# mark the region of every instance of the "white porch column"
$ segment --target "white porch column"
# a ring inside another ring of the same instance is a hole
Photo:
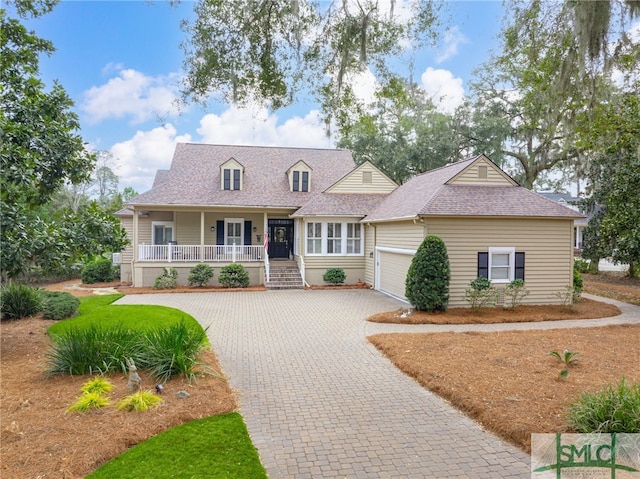
[[[138,212],[134,205],[133,210],[133,236],[132,240],[133,252],[133,261],[135,264],[138,260],[139,256],[138,236],[139,238],[138,229],[139,225],[138,216],[139,218]],[[133,270],[132,273],[133,275]]]

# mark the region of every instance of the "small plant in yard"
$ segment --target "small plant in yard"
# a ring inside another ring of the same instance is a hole
[[[335,285],[344,283],[346,278],[346,274],[342,268],[328,268],[323,275],[323,280],[327,283],[333,284]]]
[[[505,288],[504,293],[508,301],[505,301],[505,308],[515,309],[530,292],[526,289],[524,280],[520,279],[516,279],[508,284]]]
[[[99,409],[110,405],[109,399],[101,394],[95,393],[89,393],[85,394],[82,394],[73,405],[68,408],[66,412],[86,412],[92,409]]]
[[[580,258],[576,258],[574,261],[574,267],[578,272],[583,273],[588,273],[589,271],[590,265],[589,261]]]
[[[582,275],[574,265],[572,287],[573,285],[573,296],[572,298],[574,303],[580,300],[581,295],[583,288],[583,280]]]
[[[66,292],[60,292],[42,291],[41,293],[43,300],[43,316],[45,319],[56,320],[60,320],[68,318],[76,314],[80,303],[79,299]]]
[[[623,378],[617,386],[608,385],[601,391],[594,393],[585,392],[569,408],[568,418],[570,427],[574,430],[581,433],[638,433],[640,429],[640,384],[630,384]]]
[[[568,368],[577,361],[576,356],[581,353],[566,349],[561,353],[557,351],[551,351],[547,354],[557,359],[565,365],[565,368],[560,371],[559,376],[561,378],[566,378],[569,374]]]
[[[81,389],[83,394],[91,394],[106,395],[112,391],[114,386],[110,381],[103,377],[98,376],[83,384]]]
[[[171,289],[177,287],[178,271],[174,268],[163,268],[163,273],[157,277],[154,282],[153,289]]]
[[[103,258],[98,258],[93,261],[86,264],[81,273],[81,279],[84,284],[92,284],[98,282],[109,282],[117,278],[111,259]]]
[[[238,263],[233,263],[226,266],[222,267],[219,275],[218,280],[223,286],[233,288],[242,287],[244,288],[249,286],[250,282],[249,275],[245,267]]]
[[[39,289],[23,284],[11,283],[7,285],[3,285],[0,289],[0,310],[4,318],[15,320],[34,315],[42,310],[42,297]]]
[[[470,287],[465,290],[464,298],[470,305],[473,310],[478,310],[483,307],[495,306],[498,296],[498,292],[489,279],[481,277],[479,277],[469,282]]]
[[[573,286],[567,285],[564,290],[557,292],[553,293],[553,296],[557,297],[560,301],[561,305],[566,309],[570,311],[574,311],[574,305],[575,291]]]
[[[117,403],[116,410],[123,410],[131,412],[142,412],[148,410],[149,408],[156,407],[164,400],[148,390],[142,390],[125,397]]]
[[[210,266],[206,264],[202,263],[192,268],[188,277],[188,284],[193,286],[202,287],[206,285],[214,276],[214,269]]]
[[[429,311],[447,311],[449,299],[450,265],[447,251],[444,241],[436,235],[428,235],[421,244],[413,258],[405,280],[405,294],[410,303],[418,310]]]

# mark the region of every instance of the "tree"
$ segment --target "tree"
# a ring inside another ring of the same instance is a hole
[[[361,0],[357,2],[318,3],[302,0],[199,0],[195,6],[196,18],[192,23],[183,23],[188,38],[184,45],[186,77],[182,96],[186,100],[207,101],[212,94],[220,94],[223,100],[237,104],[254,101],[266,104],[275,109],[290,104],[302,90],[309,89],[319,99],[327,118],[339,118],[341,113],[354,108],[356,101],[351,81],[368,68],[381,78],[393,67],[390,59],[404,53],[406,44],[418,48],[435,37],[437,3],[432,0],[418,0],[397,5],[393,0],[386,9],[377,0]]]
[[[448,304],[449,296],[450,266],[446,247],[442,239],[435,235],[428,235],[423,241],[413,258],[407,274],[405,285],[405,296],[416,309],[428,311],[446,311]]]

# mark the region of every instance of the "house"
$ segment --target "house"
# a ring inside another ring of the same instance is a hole
[[[348,283],[363,281],[381,291],[404,300],[404,282],[411,259],[426,235],[435,233],[445,241],[451,263],[450,306],[464,306],[463,294],[471,280],[484,275],[499,287],[516,278],[524,278],[531,293],[525,300],[530,303],[554,303],[560,300],[552,294],[572,283],[573,245],[573,221],[582,215],[524,188],[482,154],[417,176],[400,186],[369,162],[357,166],[348,150],[178,144],[169,170],[158,171],[152,189],[133,199],[118,215],[132,242],[121,256],[121,277],[135,286],[150,286],[165,266],[178,269],[180,282],[185,284],[190,268],[203,261],[217,268],[238,261],[248,269],[252,283],[273,286],[283,267],[298,278],[298,285],[323,284],[322,276],[329,267],[344,268]]]

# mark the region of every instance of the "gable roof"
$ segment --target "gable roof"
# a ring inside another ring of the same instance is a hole
[[[171,166],[162,183],[154,185],[152,189],[134,198],[131,204],[139,206],[164,205],[209,206],[217,205],[225,206],[280,207],[296,208],[308,202],[350,171],[356,166],[349,150],[335,149],[283,148],[269,147],[181,143],[176,146]],[[313,192],[290,192],[287,170],[301,160],[314,170],[313,183]],[[243,190],[226,191],[221,189],[220,166],[232,158],[244,166]]]
[[[470,159],[461,161],[415,176],[389,195],[384,201],[362,221],[373,222],[416,218],[422,216],[490,216],[517,217],[548,217],[579,218],[583,216],[569,208],[546,199],[514,182],[503,186],[475,184],[450,184],[451,180],[460,174],[478,160],[486,158],[483,154]]]

